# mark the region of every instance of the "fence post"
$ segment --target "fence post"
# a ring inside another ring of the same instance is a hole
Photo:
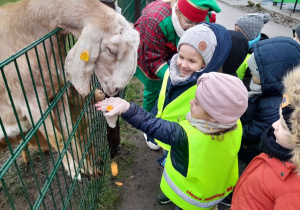
[[[114,128],[110,128],[107,123],[107,137],[109,145],[110,152],[111,158],[113,158],[117,155],[120,143],[120,131],[119,118],[116,123],[116,127]],[[141,12],[141,0],[134,0],[135,5],[135,9],[134,20],[136,22],[140,16]],[[118,97],[120,95],[118,94],[114,97]]]
[[[119,118],[116,123],[116,127],[114,128],[109,127],[107,123],[107,137],[109,144],[110,154],[111,158],[113,158],[117,155],[120,143],[120,131]]]
[[[135,2],[135,13],[134,18],[135,16],[135,23],[137,21],[140,16],[141,12],[141,0],[134,0]]]
[[[119,117],[116,123],[116,127],[114,128],[109,127],[108,123],[107,126],[107,139],[109,144],[110,154],[111,158],[113,158],[117,155],[120,143],[120,132]],[[118,94],[113,97],[118,97],[120,96],[119,93]],[[106,95],[106,98],[110,96]]]

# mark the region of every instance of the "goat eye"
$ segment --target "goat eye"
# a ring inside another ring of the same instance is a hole
[[[109,48],[108,49],[109,53],[115,56],[117,56],[117,52],[114,51]]]

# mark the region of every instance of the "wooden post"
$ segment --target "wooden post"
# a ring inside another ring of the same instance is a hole
[[[116,123],[116,127],[114,128],[109,127],[108,123],[107,126],[107,139],[109,144],[110,154],[111,158],[114,158],[117,154],[119,149],[120,141],[120,132],[119,117]],[[119,94],[118,94],[113,97],[119,97]],[[107,96],[106,94],[106,98],[109,98],[108,94]]]
[[[137,21],[141,14],[141,0],[134,0],[135,2],[135,16],[134,14],[135,23]]]
[[[110,154],[111,158],[114,158],[117,154],[119,149],[120,141],[120,133],[119,118],[116,123],[116,127],[114,128],[109,127],[107,123],[107,137],[109,145],[110,150]]]

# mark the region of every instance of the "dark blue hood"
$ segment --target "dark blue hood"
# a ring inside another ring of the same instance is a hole
[[[219,24],[203,22],[199,24],[205,24],[209,25],[211,29],[212,29],[216,36],[217,41],[217,45],[213,56],[211,60],[204,70],[200,72],[194,72],[188,80],[184,82],[174,85],[170,82],[170,77],[168,78],[168,82],[167,93],[164,105],[164,107],[174,100],[175,99],[185,91],[196,84],[198,78],[204,73],[213,72],[217,72],[223,64],[227,58],[231,49],[232,45],[232,41],[231,36],[227,29]]]
[[[227,29],[221,25],[215,23],[211,23],[203,22],[208,25],[209,25],[211,29],[212,29],[216,36],[217,41],[217,45],[213,56],[211,60],[204,70],[201,72],[196,72],[197,76],[197,78],[201,76],[203,73],[214,72],[218,71],[220,68],[224,63],[228,56],[232,46],[232,41],[231,36]]]
[[[287,72],[291,70],[296,66],[300,64],[300,44],[295,41],[291,38],[287,37],[276,37],[265,40],[263,40],[254,45],[254,55],[258,68],[260,75],[262,94],[265,95],[272,96],[281,95],[283,91],[282,79]]]

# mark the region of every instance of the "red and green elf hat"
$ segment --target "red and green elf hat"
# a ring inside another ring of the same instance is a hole
[[[208,11],[213,11],[218,12],[222,11],[215,0],[178,0],[178,7],[181,13],[187,18],[192,21],[196,22],[200,22],[205,21],[205,17],[207,16]]]

